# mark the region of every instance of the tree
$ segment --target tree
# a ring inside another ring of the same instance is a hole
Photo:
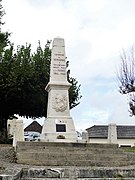
[[[121,62],[118,73],[118,79],[120,84],[119,87],[119,91],[121,94],[125,94],[129,96],[129,104],[130,114],[131,116],[135,115],[135,61],[134,48],[132,47],[130,52],[128,52],[128,53],[123,50],[123,51],[120,57],[121,58]]]
[[[9,39],[10,33],[8,32],[2,32],[2,26],[4,23],[2,21],[2,17],[4,16],[5,12],[3,8],[1,2],[3,1],[1,0],[0,1],[0,64],[2,61],[2,59],[5,47],[7,47],[10,43]],[[0,139],[4,139],[4,137],[5,137],[7,133],[6,132],[6,128],[3,127],[6,127],[6,118],[7,118],[5,114],[4,118],[0,113]],[[0,103],[1,107],[2,107],[1,97],[0,99]]]
[[[5,24],[2,22],[2,18],[5,13],[4,9],[3,11],[2,3],[1,5],[2,0],[0,0],[0,32],[1,30],[1,25]]]
[[[44,89],[48,82],[49,82],[50,66],[51,55],[50,42],[48,41],[43,51],[41,47],[40,42],[35,53],[31,54],[31,45],[22,46],[18,46],[17,52],[15,54],[13,45],[6,49],[3,53],[2,59],[0,65],[0,94],[1,102],[3,102],[3,107],[0,111],[0,114],[3,114],[7,112],[7,106],[9,115],[18,114],[21,116],[38,117],[46,115],[46,108],[44,103],[47,102],[47,93]],[[77,106],[81,97],[80,92],[80,84],[78,87],[78,83],[75,78],[70,77],[68,72],[68,80],[72,85],[69,91],[70,93],[70,108]]]
[[[73,108],[80,104],[80,101],[79,101],[81,98],[82,97],[80,93],[80,86],[82,85],[78,85],[78,82],[75,78],[71,77],[70,76],[70,70],[68,70],[67,73],[67,78],[68,82],[72,84],[72,85],[69,90],[69,106],[71,110]],[[67,68],[69,63],[67,60]]]
[[[0,112],[1,127],[6,128],[6,120],[11,116],[17,114],[21,116],[30,117],[41,117],[46,116],[47,112],[47,105],[48,95],[46,91],[45,92],[45,87],[49,81],[51,55],[50,42],[48,41],[43,51],[41,47],[40,42],[35,53],[31,54],[31,45],[22,46],[18,46],[16,53],[12,45],[4,50],[1,57],[0,68],[0,101],[1,105]],[[70,77],[68,70],[67,77],[68,75],[68,80],[72,85],[69,90],[70,104],[70,108],[73,108],[78,105],[81,97],[80,92],[80,86],[75,78]]]
[[[50,43],[48,40],[43,50],[39,42],[36,52],[32,53],[30,44],[22,45],[18,46],[16,50],[13,44],[9,40],[10,32],[2,32],[0,28],[0,106],[1,104],[0,113],[0,139],[4,142],[6,138],[7,120],[10,117],[14,116],[15,113],[21,116],[30,117],[34,118],[46,116],[47,112],[47,105],[48,95],[46,91],[45,92],[45,87],[49,81],[50,67],[51,54]],[[72,85],[69,90],[70,104],[70,108],[74,108],[76,106],[80,103],[79,101],[81,97],[80,92],[80,86],[75,78],[70,77],[70,74],[68,70],[67,76],[69,81]],[[4,24],[1,20],[2,17],[5,13],[3,9],[0,3],[0,27]]]
[[[2,25],[4,25],[4,22],[2,22],[2,18],[5,14],[5,12],[1,3],[3,1],[1,0],[0,1],[0,47],[2,48],[6,47],[9,43],[10,42],[9,39],[10,33],[8,32],[2,32]]]

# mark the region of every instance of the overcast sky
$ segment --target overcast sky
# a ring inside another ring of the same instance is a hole
[[[3,6],[6,12],[4,19],[6,23],[3,28],[8,31],[12,32],[11,40],[16,45],[21,45],[27,42],[32,44],[32,49],[35,50],[40,39],[43,48],[48,38],[50,40],[58,36],[59,36],[65,39],[66,51],[66,55],[70,63],[71,75],[77,79],[81,85],[81,91],[82,97],[80,105],[75,108],[71,111],[71,115],[75,123],[76,130],[84,129],[94,125],[99,125],[111,123],[135,125],[135,117],[129,117],[127,96],[121,95],[118,91],[118,86],[116,72],[116,68],[120,61],[120,53],[122,49],[129,50],[132,45],[135,45],[135,0],[50,0],[3,0]]]

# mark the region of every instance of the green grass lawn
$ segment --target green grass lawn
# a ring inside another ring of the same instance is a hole
[[[135,152],[135,146],[133,147],[121,147],[121,149],[122,149],[126,152]]]

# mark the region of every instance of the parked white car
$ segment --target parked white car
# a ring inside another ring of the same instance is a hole
[[[39,132],[29,131],[28,132],[24,132],[24,140],[27,141],[39,141],[40,137],[40,133]]]

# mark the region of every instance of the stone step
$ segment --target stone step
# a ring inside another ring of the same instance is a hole
[[[55,147],[56,148],[64,148],[64,150],[66,146],[66,149],[77,149],[75,148],[84,149],[93,149],[94,147],[94,149],[98,148],[96,149],[102,148],[107,149],[105,148],[110,149],[118,149],[118,145],[114,144],[98,144],[82,143],[71,143],[55,142],[17,142],[17,148],[18,150],[25,149],[31,149],[35,150],[34,149],[38,150],[40,149],[44,149],[48,147],[50,148],[50,149]]]
[[[71,179],[67,178],[56,178],[54,179],[57,180],[135,180],[135,178],[126,178],[122,179],[118,178],[120,179],[116,178],[69,178]],[[53,180],[54,178],[23,178],[25,179],[21,178],[21,180]]]
[[[44,144],[38,145],[33,143],[31,144],[27,144],[27,143],[25,144],[18,142],[20,144],[16,144],[18,145],[18,150],[25,150],[23,149],[27,150],[28,149],[37,150],[52,149],[52,151],[54,147],[57,149],[70,150],[68,151],[83,149],[83,151],[92,150],[90,151],[95,150],[99,151],[97,150],[101,149],[99,150],[103,149],[101,150],[107,150],[107,149],[111,151],[112,150],[119,150],[123,151],[123,150],[117,147],[116,148],[112,147],[111,149],[111,147],[107,148],[103,146],[104,147],[98,146],[100,147],[89,146],[85,146],[83,147],[80,143],[80,148],[79,146],[75,146],[71,147],[66,145],[64,146],[62,146],[59,144],[60,145],[55,147],[55,144],[54,146],[50,145],[51,146],[47,145],[47,146]],[[29,143],[31,143],[30,141]]]
[[[18,152],[17,154],[17,158],[20,159],[30,159],[30,158],[38,160],[39,159],[41,159],[41,161],[44,159],[49,160],[47,159],[52,160],[62,160],[60,161],[67,160],[83,160],[81,159],[88,160],[102,160],[102,161],[106,160],[110,161],[109,160],[121,161],[123,160],[125,161],[131,159],[134,160],[135,160],[135,158],[133,159],[132,158],[133,155],[134,158],[133,154],[131,157],[131,155],[127,155],[126,153],[116,154],[118,153],[112,154],[104,153],[94,154],[88,153],[90,154],[82,153],[80,152],[79,154],[74,152],[75,153],[67,152],[69,153],[57,152],[30,152],[32,151],[28,152],[29,151],[25,152]]]
[[[32,159],[22,159],[17,161],[19,162],[17,163],[26,164],[37,165],[41,165],[42,163],[42,166],[85,166],[85,167],[87,166],[94,167],[92,166],[97,167],[95,166],[100,167],[113,167],[126,166],[135,164],[134,162],[130,161],[109,161],[103,160],[105,161],[96,160],[98,161],[92,160],[65,160],[61,161],[57,160],[48,160]]]
[[[127,153],[123,152],[124,151],[118,149],[114,150],[114,149],[111,150],[105,149],[106,150],[102,149],[97,149],[99,150],[93,149],[92,151],[90,150],[79,149],[73,150],[75,149],[70,150],[69,148],[69,150],[65,148],[66,149],[56,148],[54,147],[54,148],[50,148],[46,149],[38,150],[36,149],[32,150],[34,149],[17,150],[17,152],[22,153],[39,153],[54,154],[54,153],[57,154],[70,155],[75,154],[80,155],[82,154],[94,156],[93,155],[99,156],[102,155],[102,156],[104,155],[108,156],[106,155],[111,156],[109,155],[118,156],[122,156],[122,155],[124,156],[125,155],[126,157]],[[55,152],[54,149],[55,148]]]
[[[61,158],[44,158],[44,155],[42,158],[37,156],[20,156],[17,161],[18,163],[27,164],[39,165],[50,166],[66,166],[70,165],[81,166],[88,166],[86,165],[93,166],[114,166],[125,166],[135,164],[135,161],[130,160],[126,158],[120,159],[102,158],[89,159],[85,158],[75,159],[65,157]]]
[[[96,169],[88,168],[83,168],[85,167],[79,168],[75,167],[71,168],[71,167],[69,168],[52,168],[48,169],[44,168],[31,168],[26,170],[21,174],[23,175],[21,179],[25,180],[30,179],[34,179],[32,180],[39,179],[75,179],[73,180],[78,179],[114,179],[121,180],[130,179],[135,179],[135,170],[134,168],[128,169],[108,168],[98,168],[100,169],[94,168]]]
[[[113,154],[113,155],[117,154],[121,155],[123,152],[124,154],[123,150],[119,149],[108,149],[110,150],[106,149],[102,149],[104,148],[98,149],[93,149],[95,148],[89,149],[78,149],[80,148],[73,149],[57,147],[56,149],[55,147],[55,152],[57,153],[61,153],[61,151],[64,155],[64,153],[67,154],[67,153],[70,154],[74,152],[76,152],[76,154],[92,154],[90,155],[96,154],[94,155],[103,154]],[[40,153],[41,152],[51,153],[53,152],[54,154],[54,147],[52,148],[47,148],[38,150],[40,149],[34,149],[30,148],[18,150],[20,152],[33,152],[37,153],[36,152]]]
[[[53,152],[24,152],[20,153],[21,152],[17,153],[17,156],[20,158],[27,158],[25,157],[35,158],[50,159],[50,160],[53,159],[61,158],[62,159],[70,159],[74,160],[78,159],[79,160],[83,158],[85,159],[89,159],[93,160],[94,158],[94,160],[99,159],[104,160],[105,158],[109,160],[112,159],[126,160],[127,159],[128,161],[128,157],[131,157],[126,154],[107,154],[109,153],[103,154],[94,154],[78,153],[80,154],[76,153],[77,154],[73,153],[64,153],[58,152],[60,153],[56,152],[57,153]]]

